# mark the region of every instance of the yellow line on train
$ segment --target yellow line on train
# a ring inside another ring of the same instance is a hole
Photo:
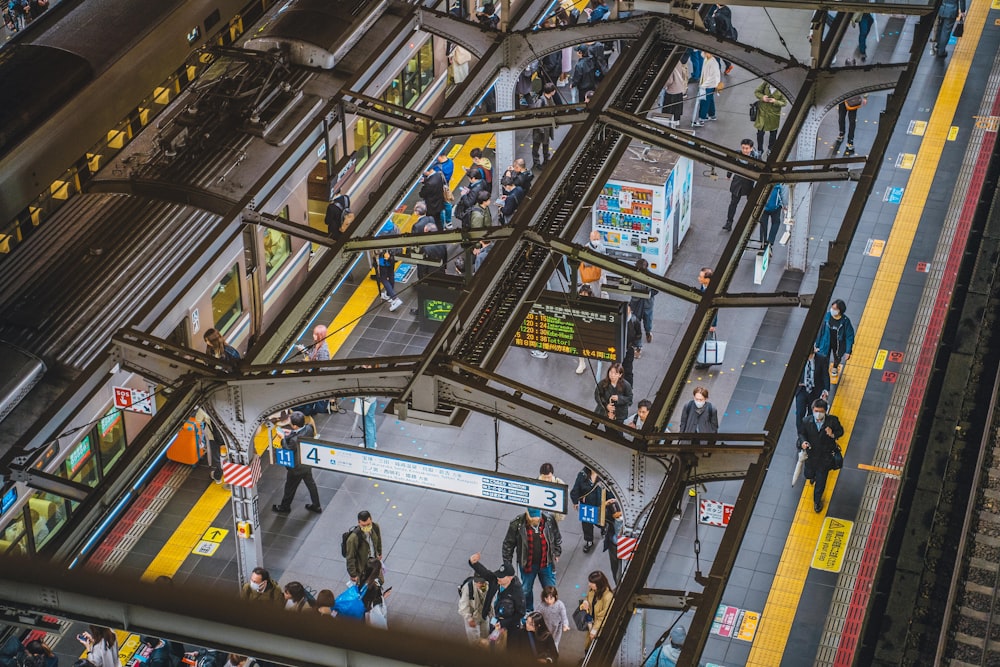
[[[966,33],[955,48],[906,187],[870,292],[871,296],[857,325],[854,352],[837,390],[831,412],[840,415],[846,430],[840,446],[846,451],[854,426],[851,420],[857,416],[870,374],[925,205],[986,19],[988,8],[984,3],[972,3],[966,22]],[[826,512],[813,512],[812,487],[805,484],[747,662],[748,667],[772,667],[781,663],[809,571],[813,553]],[[839,472],[831,472],[827,486],[827,499],[835,489]]]

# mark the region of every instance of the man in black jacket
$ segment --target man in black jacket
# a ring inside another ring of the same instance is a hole
[[[800,421],[806,416],[808,410],[816,399],[828,399],[830,386],[828,364],[822,359],[817,359],[815,352],[810,352],[798,384],[795,395],[796,417],[796,422]]]
[[[555,518],[549,514],[533,508],[520,514],[510,522],[502,547],[502,555],[504,563],[511,563],[516,552],[522,579],[526,608],[529,612],[533,610],[533,588],[536,578],[540,579],[542,587],[556,585],[555,566],[561,554],[561,535]]]
[[[586,465],[578,475],[569,495],[576,511],[580,504],[599,507],[605,495],[601,493],[602,486],[599,481],[598,474]],[[594,545],[594,523],[581,522],[585,542],[583,548],[583,553],[589,553]]]
[[[315,436],[315,431],[312,425],[305,423],[305,417],[302,412],[296,411],[290,414],[291,430],[286,430],[283,444],[283,448],[290,449],[294,452],[296,466],[286,469],[286,478],[282,500],[271,507],[274,512],[285,514],[290,512],[292,502],[299,484],[304,481],[310,495],[311,503],[306,505],[307,510],[314,513],[321,513],[322,509],[317,486],[312,474],[312,466],[303,465],[299,455],[299,440],[303,437],[307,438]]]
[[[731,181],[730,185],[731,199],[727,214],[727,220],[722,230],[731,232],[737,207],[741,198],[749,196],[755,186],[755,182],[751,179],[741,175],[727,172],[727,178]],[[748,138],[741,140],[741,152],[744,156],[756,158],[757,154],[754,148],[754,141]]]
[[[828,404],[824,399],[817,399],[812,404],[812,413],[799,421],[797,449],[808,451],[808,458],[805,463],[805,478],[814,484],[814,510],[818,513],[823,510],[823,497],[828,474],[834,464],[834,451],[838,446],[836,440],[844,434],[844,430],[837,417],[827,414]]]
[[[445,208],[444,195],[444,189],[446,186],[446,180],[444,175],[439,171],[432,168],[427,170],[424,174],[423,184],[419,193],[420,198],[424,200],[426,207],[426,214],[435,220],[440,220],[442,212]]]
[[[480,561],[480,554],[476,553],[470,557],[469,564],[474,570],[476,575],[488,581],[488,589],[484,607],[492,611],[495,624],[510,632],[517,632],[521,627],[522,620],[526,612],[522,584],[516,577],[512,564],[505,563],[495,572],[488,569]]]

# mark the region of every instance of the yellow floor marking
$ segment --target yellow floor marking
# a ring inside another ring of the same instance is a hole
[[[839,442],[846,453],[854,425],[851,420],[858,412],[907,260],[913,240],[985,23],[988,9],[984,3],[972,3],[966,21],[966,33],[954,50],[908,182],[870,293],[878,297],[869,300],[857,325],[853,356],[836,391],[831,413],[845,417],[845,435]],[[813,512],[813,487],[805,484],[762,616],[758,632],[746,664],[750,667],[772,667],[781,663],[826,512]],[[836,487],[840,471],[830,472],[827,485],[826,504]]]
[[[223,485],[209,484],[206,490],[157,555],[141,577],[146,581],[152,581],[161,576],[173,577],[186,559],[198,546],[216,518],[230,499],[231,494]],[[331,358],[342,347],[374,300],[379,298],[379,288],[375,281],[363,280],[328,327],[331,334],[327,340]],[[456,162],[456,169],[450,185],[455,188],[465,175],[464,170],[458,168],[457,163],[471,164],[470,151],[474,148],[487,146],[494,139],[494,135],[481,134],[471,136],[465,143],[454,146],[449,154]],[[260,456],[268,446],[266,432],[259,432],[255,440],[255,449]],[[407,231],[413,223],[412,214],[404,224]]]

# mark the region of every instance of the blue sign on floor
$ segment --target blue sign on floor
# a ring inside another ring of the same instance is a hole
[[[295,468],[295,461],[294,450],[288,449],[275,449],[276,463],[287,468]]]
[[[892,187],[886,190],[886,194],[884,200],[890,203],[896,204],[900,203],[904,192],[904,188],[900,187]]]
[[[414,266],[406,263],[400,263],[395,270],[394,279],[395,283],[404,283],[408,281],[415,268]]]

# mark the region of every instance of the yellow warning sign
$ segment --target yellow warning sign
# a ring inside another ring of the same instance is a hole
[[[900,153],[897,160],[896,165],[899,168],[907,170],[911,170],[915,161],[915,154],[909,153]]]
[[[220,545],[219,543],[205,540],[201,540],[192,551],[192,554],[209,557],[214,555]]]
[[[948,141],[955,141],[957,138],[959,130],[958,126],[951,126],[948,133],[947,138]],[[993,1],[996,2],[996,0]]]
[[[884,349],[879,349],[877,353],[876,359],[874,363],[873,368],[877,370],[882,370],[887,359],[888,351]]]
[[[869,239],[866,245],[865,255],[876,257],[881,257],[884,250],[886,241],[877,239]]]
[[[453,145],[448,154],[448,158],[454,159],[460,152],[463,146],[463,143],[457,143]]]
[[[991,5],[991,9],[998,10],[1000,10],[1000,0],[992,0]]]
[[[737,638],[751,643],[754,639],[760,617],[759,613],[751,611],[745,611],[737,634]]]
[[[811,564],[812,568],[833,572],[841,572],[845,551],[848,545],[853,526],[853,521],[839,519],[827,516],[824,521]]]
[[[925,133],[927,125],[927,121],[917,120],[913,120],[909,122],[907,133],[911,135],[919,136],[923,136]]]
[[[204,534],[201,539],[210,542],[221,543],[229,532],[228,530],[214,527],[210,527]]]

